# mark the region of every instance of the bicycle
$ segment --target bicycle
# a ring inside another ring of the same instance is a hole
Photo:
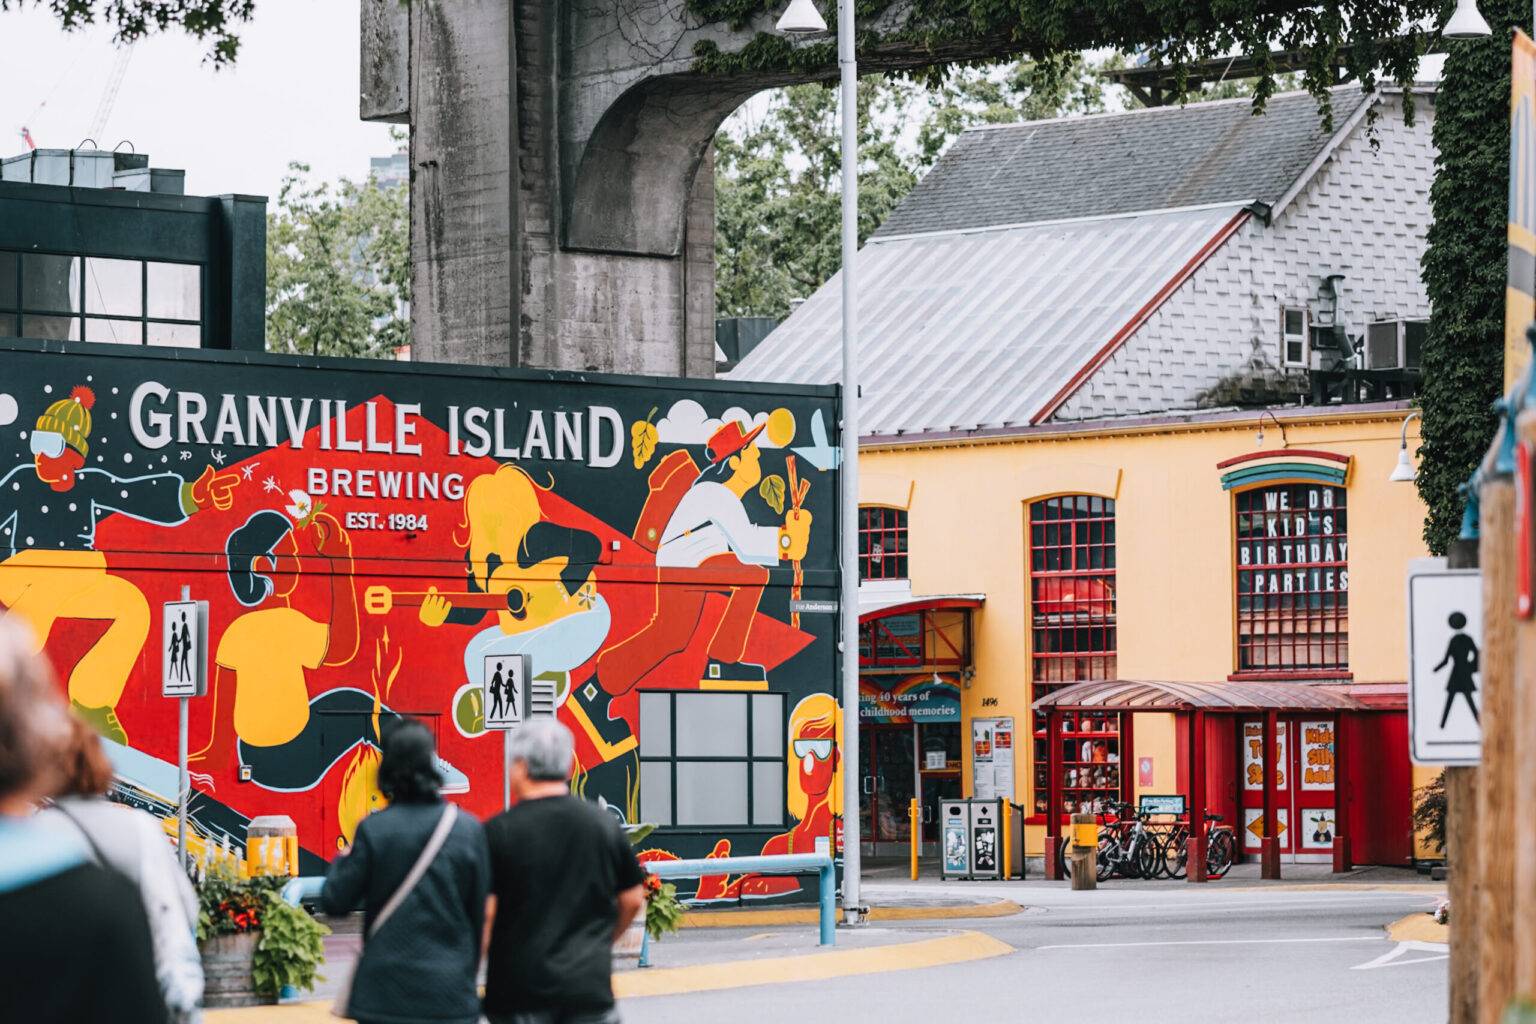
[[[1162,857],[1161,845],[1156,835],[1147,828],[1149,814],[1134,814],[1133,804],[1125,803],[1116,806],[1117,821],[1102,828],[1099,835],[1098,876],[1101,881],[1116,873],[1128,878],[1155,878],[1158,864]]]
[[[1220,824],[1223,820],[1222,815],[1206,813],[1205,817],[1207,850],[1206,863],[1206,878],[1218,879],[1223,877],[1234,863],[1236,854],[1236,841],[1232,826]],[[1181,822],[1174,825],[1167,841],[1163,845],[1161,871],[1168,878],[1177,879],[1187,877],[1187,843],[1189,836],[1189,824]]]

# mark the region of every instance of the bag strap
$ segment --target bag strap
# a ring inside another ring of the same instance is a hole
[[[53,801],[51,806],[73,825],[85,840],[90,849],[97,865],[111,872],[118,873],[116,868],[106,858],[92,833],[86,826],[83,821],[68,809],[63,801]]]
[[[374,919],[368,931],[368,937],[373,937],[415,887],[445,842],[456,817],[457,809],[453,803],[447,803],[444,810],[424,848],[400,885]]]

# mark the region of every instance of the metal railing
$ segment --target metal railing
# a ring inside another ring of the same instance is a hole
[[[702,859],[648,861],[642,865],[649,873],[659,878],[693,878],[734,873],[749,874],[798,875],[814,872],[818,875],[819,944],[825,946],[835,945],[836,906],[836,880],[834,864],[830,854],[819,853],[712,858]],[[640,967],[649,966],[649,932],[642,941]]]

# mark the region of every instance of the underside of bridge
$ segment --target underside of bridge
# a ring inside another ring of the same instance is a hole
[[[628,4],[545,0],[363,1],[360,113],[364,120],[410,123],[413,356],[423,360],[700,377],[712,376],[714,367],[714,201],[710,141],[726,116],[764,88],[836,78],[826,39],[800,44],[827,58],[792,62],[796,70],[708,71],[699,54],[735,54],[771,36],[773,16],[765,13],[736,27],[702,21],[680,0],[632,0]],[[864,69],[885,70],[1009,54],[1019,47],[1005,38],[977,38],[941,49],[893,46],[860,58]],[[896,3],[881,18],[903,17]]]

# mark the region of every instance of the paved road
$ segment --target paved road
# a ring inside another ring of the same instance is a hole
[[[1403,947],[1385,938],[1384,925],[1435,903],[1436,891],[1309,890],[1278,888],[1243,891],[1162,886],[1073,893],[1059,887],[974,885],[962,890],[970,895],[1000,895],[1029,904],[1031,911],[1014,917],[887,926],[915,939],[958,928],[981,930],[1015,947],[1004,957],[921,970],[623,1001],[622,1012],[627,1024],[670,1024],[681,1021],[860,1021],[921,1024],[1122,1019],[1140,1024],[1241,1021],[1280,1024],[1349,1021],[1353,1024],[1438,1024],[1446,1019],[1446,963],[1443,947]],[[895,894],[900,886],[867,887],[871,900]]]

